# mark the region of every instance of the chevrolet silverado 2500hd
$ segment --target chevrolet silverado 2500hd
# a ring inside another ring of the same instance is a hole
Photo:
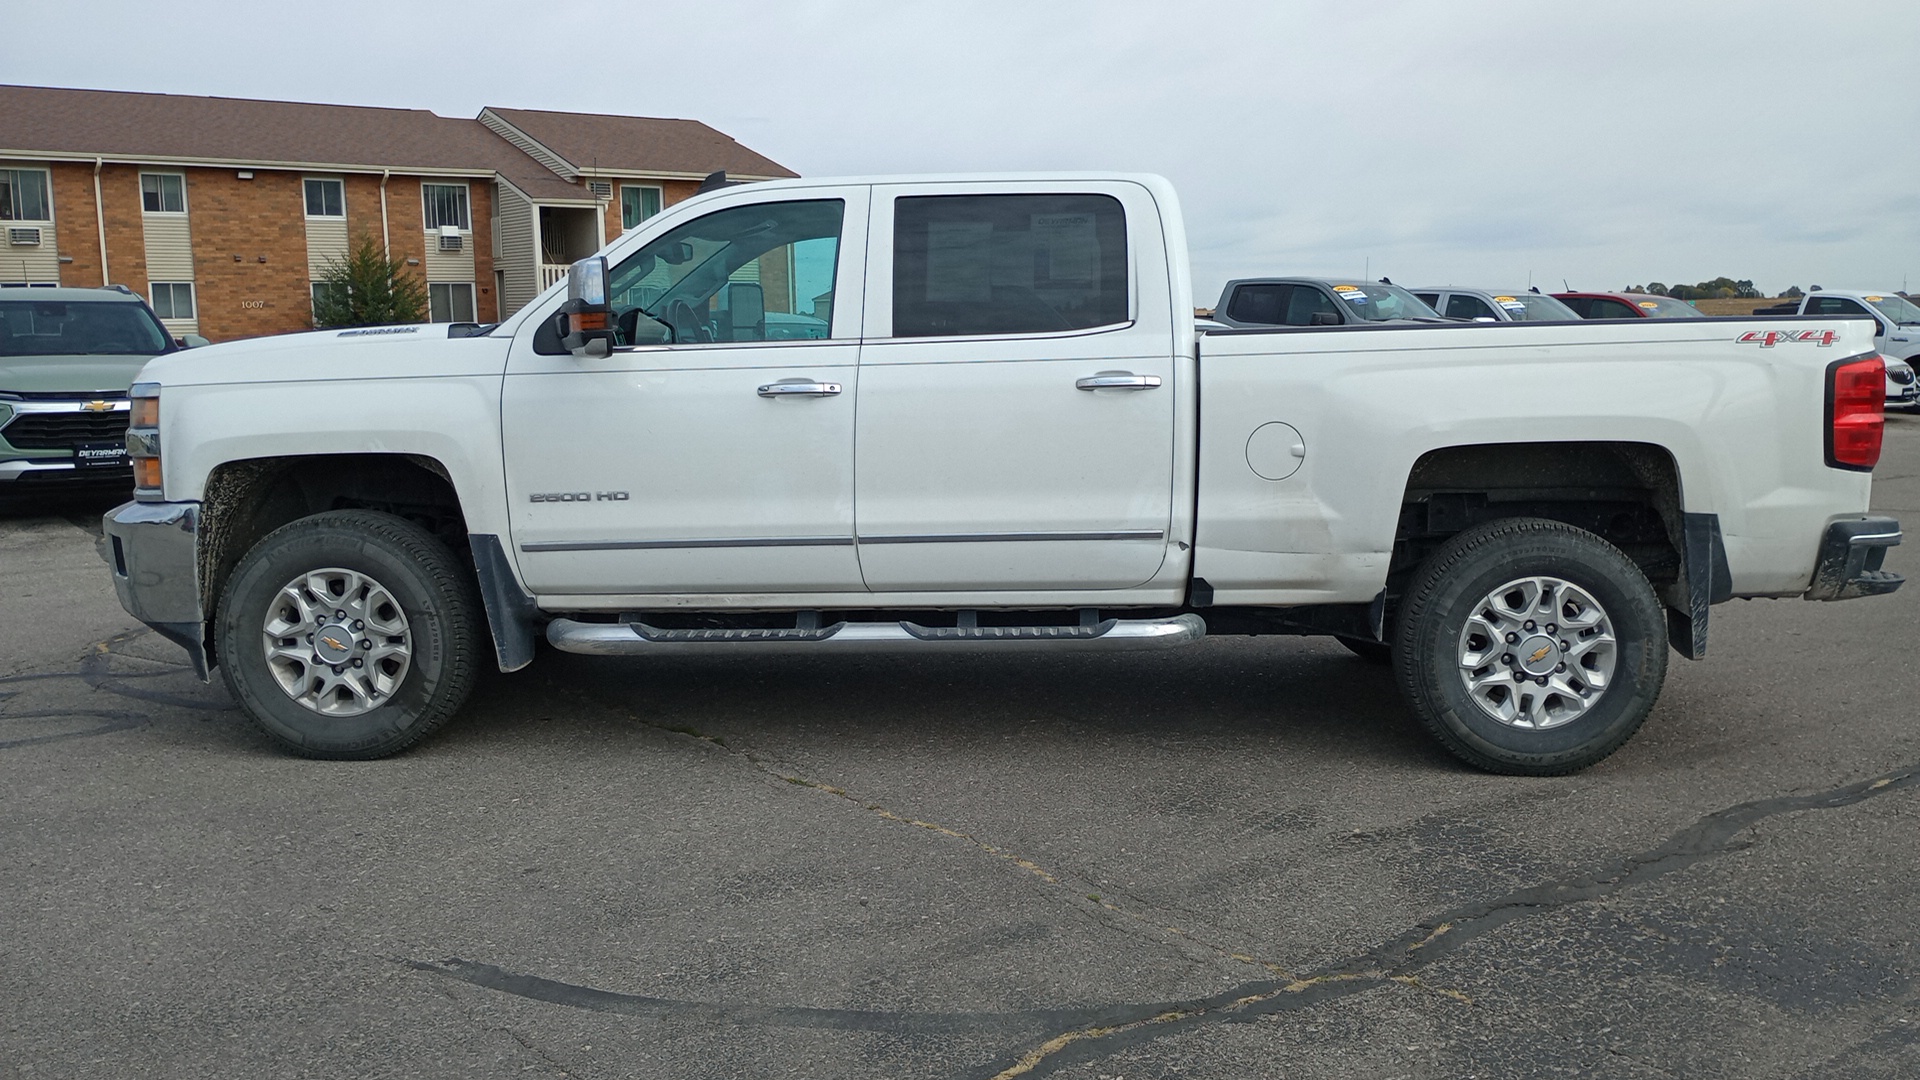
[[[1782,320],[1281,328],[1196,334],[1182,220],[1172,188],[1156,176],[1071,175],[790,180],[720,189],[682,202],[623,237],[497,327],[383,326],[233,343],[154,360],[132,390],[136,498],[106,517],[114,581],[127,610],[185,648],[203,675],[216,665],[246,714],[296,754],[372,758],[410,747],[457,710],[487,649],[503,670],[529,664],[539,638],[564,651],[617,654],[1172,648],[1212,634],[1330,634],[1391,664],[1412,710],[1440,742],[1474,766],[1513,773],[1564,774],[1607,756],[1639,728],[1659,693],[1671,647],[1694,659],[1705,653],[1710,606],[1734,597],[1840,599],[1892,591],[1901,579],[1880,565],[1899,524],[1865,513],[1882,431],[1882,369],[1864,320]]]

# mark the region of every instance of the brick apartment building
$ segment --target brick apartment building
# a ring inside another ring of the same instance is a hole
[[[434,321],[496,320],[517,310],[579,259],[646,217],[692,194],[703,177],[719,169],[744,180],[797,175],[697,121],[489,108],[470,121],[417,110],[0,85],[0,286],[125,284],[147,298],[172,332],[219,340],[308,329],[316,280],[362,236],[371,237],[426,281]]]

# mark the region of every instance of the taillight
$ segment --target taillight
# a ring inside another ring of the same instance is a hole
[[[1879,355],[1869,355],[1830,364],[1827,370],[1827,409],[1826,464],[1831,467],[1856,471],[1870,471],[1877,463],[1881,454],[1884,433],[1885,363]]]

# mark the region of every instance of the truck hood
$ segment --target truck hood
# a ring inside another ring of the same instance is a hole
[[[509,337],[448,337],[448,324],[416,324],[319,331],[244,340],[197,348],[156,358],[141,370],[138,381],[180,386],[352,380],[361,381],[404,378],[497,375],[503,373]]]
[[[149,360],[145,356],[121,356],[23,357],[0,357],[0,395],[23,394],[125,395],[135,376]]]

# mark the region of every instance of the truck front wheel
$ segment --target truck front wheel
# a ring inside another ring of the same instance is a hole
[[[474,584],[445,547],[424,529],[392,515],[370,511],[333,511],[297,520],[264,537],[237,565],[221,600],[217,646],[225,684],[246,713],[277,743],[304,757],[371,760],[407,749],[445,722],[461,705],[471,688],[480,622]]]
[[[1584,769],[1613,753],[1639,729],[1656,700],[1666,673],[1666,634],[1661,603],[1641,570],[1619,550],[1590,532],[1545,519],[1514,518],[1481,525],[1452,537],[1420,566],[1400,606],[1394,662],[1403,691],[1424,727],[1453,754],[1480,769],[1516,775],[1560,775]]]

